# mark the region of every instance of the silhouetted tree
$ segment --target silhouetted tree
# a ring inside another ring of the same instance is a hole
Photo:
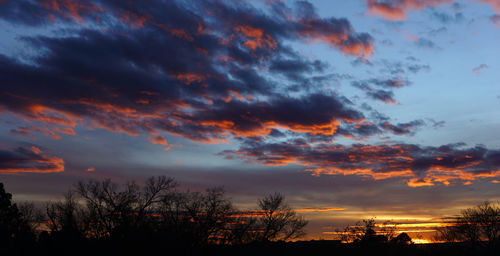
[[[51,202],[46,205],[46,213],[49,221],[48,226],[51,232],[52,237],[63,240],[77,240],[84,237],[85,227],[84,214],[81,207],[75,199],[74,194],[71,190],[65,195],[64,200],[59,202]]]
[[[81,181],[59,201],[46,203],[44,218],[33,203],[24,203],[19,207],[11,203],[11,196],[0,187],[0,222],[2,242],[20,240],[23,229],[34,238],[32,231],[39,228],[38,248],[47,251],[59,250],[65,253],[77,248],[82,255],[98,247],[104,251],[120,249],[117,253],[125,252],[129,253],[168,249],[174,255],[182,254],[197,255],[201,252],[232,245],[246,246],[255,241],[284,241],[304,236],[304,228],[307,222],[286,204],[283,195],[277,193],[264,197],[257,202],[260,210],[243,212],[237,210],[226,196],[223,187],[210,188],[202,192],[179,191],[176,182],[171,178],[162,176],[149,178],[142,186],[130,181],[122,185],[107,180],[101,181]],[[47,220],[44,225],[38,226],[43,220]]]
[[[263,215],[262,217],[258,218],[257,225],[260,225],[262,230],[259,234],[261,241],[270,241],[294,239],[305,235],[304,228],[308,222],[302,217],[297,215],[297,214],[289,205],[285,203],[285,197],[281,194],[275,193],[266,196],[258,201],[258,205]]]
[[[465,242],[476,243],[480,241],[487,241],[490,243],[497,242],[500,237],[500,206],[497,204],[493,204],[489,202],[483,202],[485,203],[463,210],[461,213],[450,226],[438,229],[436,240],[440,240],[450,242]]]
[[[236,245],[240,245],[245,244],[256,241],[258,238],[258,234],[259,230],[257,226],[257,218],[253,217],[243,216],[245,217],[235,217],[232,222],[229,232],[226,233],[226,239],[228,244]]]
[[[338,231],[340,234],[340,238],[343,242],[352,243],[385,243],[393,240],[396,238],[397,230],[397,224],[393,223],[389,221],[383,223],[377,227],[376,220],[372,218],[370,219],[366,219],[359,221],[354,225],[345,227],[343,231]]]
[[[167,196],[176,185],[173,179],[163,176],[149,178],[143,187],[138,186],[135,182],[129,182],[122,186],[111,182],[111,180],[99,181],[79,182],[75,191],[84,199],[86,209],[85,222],[89,224],[90,235],[97,238],[105,238],[109,237],[118,238],[123,238],[128,236],[137,234],[140,229],[151,228],[150,221],[154,213],[161,204],[163,199]]]
[[[41,208],[34,206],[36,205],[32,202],[22,202],[18,204],[18,209],[24,220],[26,220],[30,227],[33,232],[36,232],[41,227],[41,223],[45,221],[47,219],[46,218],[45,214]]]
[[[195,236],[195,240],[199,245],[216,243],[227,243],[227,233],[230,228],[229,224],[232,220],[231,216],[234,211],[232,204],[224,195],[224,190],[219,187],[208,189],[207,188],[206,193],[190,193],[187,197],[184,203],[190,222],[194,224],[193,228],[191,231]]]
[[[340,239],[344,242],[350,243],[354,242],[358,242],[362,241],[365,237],[375,235],[375,219],[371,218],[372,219],[367,219],[356,222],[356,224],[352,226],[350,225],[345,227],[343,231],[338,231],[340,234]]]
[[[27,219],[26,220],[19,210],[16,204],[11,203],[12,195],[5,191],[3,183],[0,183],[0,244],[8,245],[14,243],[25,243],[33,241],[34,235]]]

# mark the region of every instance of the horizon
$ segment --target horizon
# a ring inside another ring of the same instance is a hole
[[[500,77],[495,72],[500,66],[500,52],[495,50],[500,40],[500,0],[400,0],[312,1],[262,0],[250,1],[186,0],[141,2],[68,0],[0,1],[0,179],[16,202],[31,201],[38,203],[58,199],[79,180],[110,180],[122,184],[130,180],[140,182],[151,176],[165,175],[178,181],[183,189],[198,191],[221,185],[237,208],[243,211],[255,209],[258,198],[275,191],[284,194],[289,205],[309,221],[303,240],[335,238],[335,230],[375,216],[378,222],[394,221],[416,241],[429,242],[436,229],[465,209],[487,201],[500,202],[500,115]]]

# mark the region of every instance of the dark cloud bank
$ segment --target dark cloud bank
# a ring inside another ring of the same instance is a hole
[[[240,149],[221,153],[227,157],[237,156],[264,164],[281,164],[294,163],[306,166],[315,174],[352,174],[379,179],[398,176],[412,186],[471,182],[480,177],[495,177],[498,173],[497,152],[483,147],[464,148],[456,146],[428,147],[404,144],[382,146],[355,144],[347,146],[331,143],[338,138],[366,139],[371,136],[387,134],[412,135],[418,128],[427,125],[421,119],[393,125],[388,117],[356,107],[350,100],[337,92],[321,90],[321,81],[342,74],[328,74],[328,64],[315,60],[307,60],[286,43],[291,41],[321,43],[347,56],[364,60],[373,54],[374,46],[372,36],[355,30],[346,18],[320,18],[312,5],[306,2],[287,5],[279,1],[270,2],[265,9],[258,9],[243,1],[81,1],[67,0],[41,1],[5,1],[0,4],[0,19],[15,26],[29,27],[53,32],[22,37],[18,40],[31,52],[22,59],[0,54],[0,112],[13,114],[30,125],[13,128],[11,134],[29,137],[38,132],[56,138],[76,134],[75,127],[88,126],[131,135],[146,134],[165,145],[164,134],[176,135],[199,143],[220,143],[236,137],[242,145]],[[8,170],[61,171],[62,159],[46,157],[36,150],[18,149],[0,152],[0,173]],[[364,91],[369,98],[389,103],[397,103],[392,90],[411,84],[407,80],[394,78],[356,81],[352,85]],[[418,72],[422,67],[416,66],[412,72]]]

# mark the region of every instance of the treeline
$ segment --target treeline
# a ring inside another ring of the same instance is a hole
[[[438,229],[434,240],[448,242],[459,242],[473,244],[487,244],[491,246],[500,244],[500,205],[489,202],[485,202],[481,204],[464,210],[458,216],[448,223],[450,225]]]
[[[124,251],[168,248],[169,252],[183,252],[202,249],[215,245],[220,246],[285,241],[303,236],[307,221],[296,213],[285,201],[284,196],[278,193],[267,195],[257,201],[257,210],[247,211],[238,210],[225,195],[223,189],[219,187],[208,189],[204,192],[181,191],[174,179],[163,176],[149,178],[142,186],[132,181],[120,186],[108,180],[80,182],[66,194],[64,200],[47,203],[43,210],[31,204],[23,204],[19,206],[11,202],[11,194],[5,192],[3,186],[0,182],[0,244],[15,250],[28,248],[32,245],[47,251],[65,248],[79,248],[106,247],[120,249]]]
[[[296,255],[311,254],[366,255],[497,255],[500,248],[500,205],[487,202],[464,210],[459,215],[444,222],[446,226],[438,229],[434,240],[445,243],[426,245],[415,245],[407,234],[399,232],[395,223],[375,223],[375,219],[364,220],[338,231],[339,241],[312,241],[286,242],[303,237],[307,221],[290,207],[282,194],[275,193],[256,200],[256,207],[252,210],[238,210],[220,187],[211,188],[201,192],[181,190],[179,184],[172,178],[161,176],[150,178],[140,185],[134,182],[119,185],[108,180],[80,182],[70,189],[61,201],[48,202],[42,207],[37,207],[32,203],[12,203],[12,195],[6,192],[2,183],[0,183],[0,255],[46,254],[59,255],[83,255],[94,254],[101,255],[161,253],[167,255]]]

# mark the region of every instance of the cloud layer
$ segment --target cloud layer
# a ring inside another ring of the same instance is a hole
[[[406,20],[408,12],[416,10],[422,10],[428,8],[436,7],[448,4],[456,3],[456,0],[366,0],[369,15],[370,14],[380,16],[388,20]],[[474,2],[484,3],[490,5],[497,14],[500,13],[500,2],[496,0],[468,0]]]
[[[249,142],[237,151],[228,150],[220,153],[228,158],[239,157],[251,162],[261,163],[265,165],[278,165],[297,164],[305,166],[314,175],[354,175],[371,178],[376,180],[394,178],[403,180],[411,187],[431,186],[439,184],[449,185],[459,183],[467,185],[476,179],[496,177],[500,176],[500,151],[492,151],[480,146],[466,149],[462,144],[452,145],[446,145],[439,147],[423,147],[411,144],[377,145],[355,144],[348,146],[336,144],[330,145],[321,144],[317,145],[311,145],[303,141],[298,140],[293,142],[274,143],[266,144]]]
[[[241,149],[222,152],[227,157],[239,156],[246,160],[271,165],[300,164],[316,175],[354,175],[376,179],[399,178],[412,187],[440,184],[468,183],[479,178],[498,176],[497,152],[483,147],[467,148],[455,145],[431,147],[403,143],[387,145],[355,144],[342,146],[337,139],[354,139],[358,143],[377,136],[413,136],[421,127],[443,123],[429,119],[394,121],[365,104],[360,106],[325,83],[334,80],[347,80],[370,99],[392,104],[398,103],[394,91],[412,85],[405,75],[431,69],[412,60],[411,64],[381,62],[384,67],[380,74],[391,76],[365,79],[358,79],[346,74],[332,73],[328,63],[304,56],[292,48],[292,44],[323,44],[347,58],[369,65],[375,49],[374,39],[370,34],[357,31],[346,18],[320,17],[311,3],[300,1],[288,5],[281,1],[273,1],[260,10],[246,1],[110,1],[40,0],[36,1],[5,1],[0,3],[0,18],[10,25],[38,31],[20,36],[17,42],[27,50],[20,55],[0,54],[0,114],[12,114],[24,124],[10,129],[10,134],[31,139],[40,134],[56,139],[66,136],[77,136],[78,128],[103,129],[132,136],[145,135],[149,142],[172,149],[165,136],[172,135],[202,143],[219,143],[233,141],[241,144]],[[21,149],[4,152],[3,172],[55,172],[64,170],[62,159],[45,156],[38,150]],[[449,0],[422,1],[402,0],[387,1],[367,0],[369,12],[390,19],[405,19],[408,11],[453,3]]]
[[[35,146],[29,147],[20,147],[13,150],[0,150],[0,174],[27,173],[51,173],[64,171],[64,161],[60,158],[44,155],[41,149]]]
[[[23,120],[36,123],[11,130],[11,134],[27,136],[37,132],[57,139],[64,135],[76,135],[74,128],[78,126],[94,127],[134,135],[146,133],[155,138],[161,133],[173,134],[195,141],[210,143],[226,141],[232,136],[243,137],[266,137],[275,127],[299,133],[332,135],[342,121],[352,122],[363,119],[363,114],[349,107],[347,101],[333,93],[321,94],[302,92],[294,96],[281,94],[286,87],[309,80],[310,76],[324,72],[326,64],[318,61],[308,61],[283,43],[287,41],[312,42],[324,43],[343,54],[358,57],[365,57],[371,54],[374,46],[370,34],[357,33],[346,19],[320,18],[309,3],[301,2],[294,6],[286,6],[280,2],[274,2],[266,12],[242,2],[210,1],[195,1],[191,4],[183,1],[153,1],[145,2],[56,0],[52,1],[8,1],[0,4],[0,17],[10,23],[31,27],[54,28],[54,34],[26,36],[20,39],[29,49],[38,49],[24,60],[0,54],[0,109],[14,113]],[[71,28],[57,29],[57,25]],[[279,83],[273,76],[280,76]]]

